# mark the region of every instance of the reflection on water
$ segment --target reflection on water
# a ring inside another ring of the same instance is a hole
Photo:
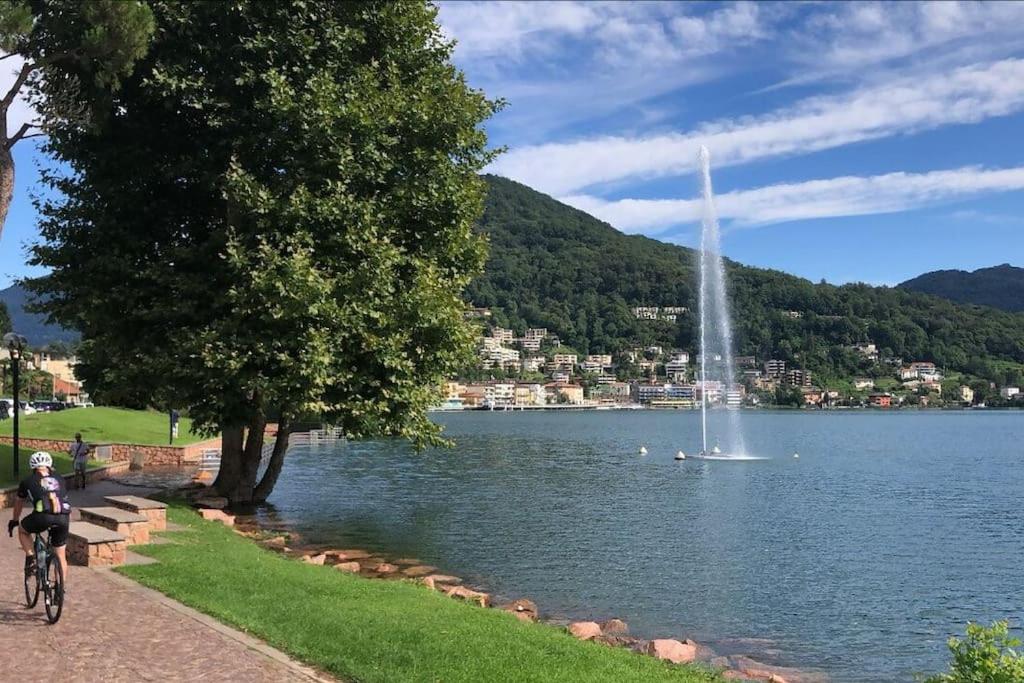
[[[272,502],[282,522],[295,526],[306,540],[414,556],[504,596],[533,598],[547,615],[621,617],[641,636],[689,636],[731,652],[748,652],[781,664],[826,669],[836,681],[912,680],[914,673],[943,668],[947,635],[962,632],[964,621],[1009,618],[1018,626],[1024,614],[1024,506],[1020,505],[1024,482],[1024,413],[745,413],[749,451],[771,460],[754,462],[673,461],[675,452],[699,441],[699,417],[693,413],[632,411],[612,413],[470,413],[439,416],[459,445],[454,450],[417,453],[399,441],[352,443],[334,450],[298,450],[290,454]]]

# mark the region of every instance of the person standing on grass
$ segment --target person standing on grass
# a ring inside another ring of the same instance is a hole
[[[82,441],[82,437],[80,433],[75,433],[75,440],[68,449],[73,461],[74,476],[79,488],[85,489],[86,484],[86,467],[90,450],[90,446]]]

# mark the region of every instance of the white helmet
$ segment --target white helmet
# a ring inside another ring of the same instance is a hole
[[[29,463],[30,468],[34,469],[42,467],[52,467],[53,462],[50,453],[43,451],[37,451],[30,456]]]

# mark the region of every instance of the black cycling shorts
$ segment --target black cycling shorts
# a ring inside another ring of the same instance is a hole
[[[69,529],[69,515],[34,512],[21,519],[21,528],[31,534],[44,532],[50,528],[50,541],[52,546],[57,547],[66,545]]]

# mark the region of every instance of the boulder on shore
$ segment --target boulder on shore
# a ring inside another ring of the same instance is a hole
[[[205,492],[196,496],[193,500],[193,504],[201,508],[207,508],[221,510],[227,508],[229,502],[226,497],[219,496],[212,492]]]
[[[568,629],[571,635],[581,640],[590,640],[602,636],[601,626],[595,622],[591,621],[584,621],[582,622],[574,622],[569,624]]]
[[[361,568],[359,562],[353,561],[349,562],[344,562],[333,565],[335,569],[352,573],[358,573]]]
[[[335,550],[329,551],[326,553],[336,558],[340,562],[346,562],[366,559],[372,556],[367,551],[356,549],[348,549],[344,550]]]
[[[437,569],[436,567],[428,565],[422,565],[418,566],[414,566],[408,567],[402,570],[402,574],[407,577],[414,578],[426,576],[434,573]]]
[[[656,639],[649,642],[646,648],[645,653],[659,659],[677,664],[688,663],[692,662],[697,658],[696,646],[678,641],[673,639]]]
[[[220,522],[229,527],[233,527],[235,522],[235,516],[225,513],[219,509],[201,508],[199,512],[203,519],[207,520]]]
[[[627,635],[629,632],[629,628],[625,621],[615,618],[603,622],[600,626],[603,635],[618,636]]]
[[[304,555],[301,557],[301,561],[307,563],[315,565],[324,565],[326,561],[326,554],[321,553],[314,555]]]
[[[488,594],[470,589],[463,586],[453,586],[445,589],[445,594],[450,597],[462,599],[469,601],[477,602],[482,607],[487,607],[490,603],[490,597]]]
[[[539,616],[539,611],[537,605],[532,601],[528,599],[518,599],[504,606],[500,609],[513,613],[519,619],[523,621],[536,621]]]
[[[384,575],[394,573],[398,571],[398,567],[396,565],[388,563],[382,563],[373,568],[376,573]]]

